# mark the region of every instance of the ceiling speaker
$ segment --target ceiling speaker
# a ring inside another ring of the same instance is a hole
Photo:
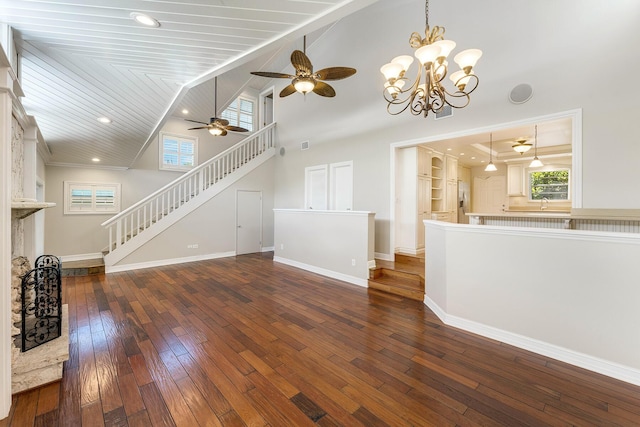
[[[519,84],[513,88],[509,94],[509,99],[512,103],[517,104],[521,104],[527,102],[532,96],[533,91],[531,85],[527,84]]]

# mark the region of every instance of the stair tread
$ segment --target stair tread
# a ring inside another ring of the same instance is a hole
[[[378,278],[368,280],[389,286],[399,287],[399,288],[424,291],[424,284],[416,281],[411,281],[394,278],[388,277],[380,277]]]
[[[376,280],[369,280],[368,287],[389,293],[406,297],[412,299],[422,301],[424,298],[424,289],[411,289],[393,285],[389,284],[382,283]]]

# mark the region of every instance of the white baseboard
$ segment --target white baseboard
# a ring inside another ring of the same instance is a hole
[[[60,256],[60,261],[64,263],[65,262],[80,261],[86,260],[99,259],[103,258],[103,254],[101,253],[86,253],[88,254],[66,255]]]
[[[271,252],[275,250],[275,246],[271,246],[269,247],[262,247],[261,251],[264,252]]]
[[[640,370],[632,368],[572,350],[503,330],[448,314],[443,310],[431,299],[425,296],[424,302],[444,324],[511,345],[582,368],[626,382],[640,386]]]
[[[393,262],[394,260],[394,254],[390,254],[375,252],[374,255],[375,259],[379,259],[381,260]]]
[[[105,266],[105,273],[111,273],[157,267],[176,264],[207,260],[220,258],[231,257],[236,255],[235,251],[229,251],[231,252],[226,252],[179,258],[160,260],[156,260],[147,262],[128,264],[109,266]]]
[[[339,280],[363,287],[368,287],[368,280],[359,278],[319,267],[303,263],[289,259],[276,256],[275,255],[273,261],[288,265],[308,271]]]

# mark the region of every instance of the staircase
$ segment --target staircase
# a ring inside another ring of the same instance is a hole
[[[104,252],[104,262],[107,267],[115,264],[166,229],[259,166],[275,154],[275,123],[272,123],[226,150],[193,169],[157,191],[101,224],[107,229],[109,242]]]
[[[424,257],[399,254],[395,254],[395,262],[376,260],[376,268],[370,270],[368,285],[370,288],[420,301],[424,301],[425,289],[424,275],[425,271]]]

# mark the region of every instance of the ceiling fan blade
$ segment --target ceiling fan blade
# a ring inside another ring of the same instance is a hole
[[[226,126],[229,124],[229,121],[225,119],[217,118],[213,117],[215,118],[211,118],[211,124],[215,125]]]
[[[222,129],[222,133],[218,136],[226,136],[228,132],[227,131],[226,129]]]
[[[202,124],[208,125],[209,123],[193,120],[187,119],[183,119],[186,121]]]
[[[251,72],[249,73],[258,76],[270,78],[289,78],[291,79],[295,77],[291,75],[282,73],[272,72]]]
[[[315,86],[313,90],[313,92],[321,96],[328,97],[334,97],[336,94],[335,90],[328,84],[321,81],[317,81]]]
[[[296,90],[293,84],[291,84],[287,86],[280,92],[279,96],[281,97],[285,97],[290,95],[296,92]]]
[[[207,129],[210,127],[208,126],[205,126],[201,127],[190,128],[187,130],[192,130]]]
[[[320,80],[338,80],[346,78],[351,76],[356,73],[356,69],[347,67],[329,67],[331,68],[326,68],[319,71],[316,74]]]
[[[301,72],[308,74],[312,74],[313,68],[311,62],[304,52],[297,50],[292,52],[291,58],[291,62],[295,69],[297,74]]]
[[[240,132],[248,132],[248,129],[243,128],[238,126],[234,126],[230,125],[232,126],[224,126],[225,130],[229,131]]]

